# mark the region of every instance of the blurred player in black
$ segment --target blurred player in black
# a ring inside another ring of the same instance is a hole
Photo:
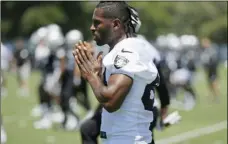
[[[208,80],[211,92],[212,92],[214,99],[218,101],[219,93],[217,78],[218,72],[217,73],[218,65],[218,57],[216,49],[211,43],[211,41],[207,38],[203,38],[201,42],[202,46],[202,56],[201,56],[205,70]]]
[[[60,95],[61,87],[60,89],[60,84],[58,83],[60,75],[59,66],[58,67],[59,62],[58,51],[64,43],[64,38],[62,34],[61,30],[59,26],[54,24],[52,24],[41,28],[37,30],[38,43],[35,50],[35,57],[37,64],[37,65],[41,71],[41,81],[38,88],[39,98],[39,102],[40,104],[38,108],[40,109],[37,115],[34,109],[33,113],[33,115],[37,116],[41,115],[41,119],[33,124],[36,129],[48,129],[52,127],[52,113],[53,111],[52,98]]]
[[[28,90],[28,78],[30,75],[30,68],[29,53],[28,49],[26,47],[25,41],[23,39],[19,38],[17,40],[16,38],[15,44],[14,59],[14,63],[16,67],[17,77],[17,78],[19,85],[19,94],[22,96],[27,96],[29,91]]]
[[[66,59],[67,63],[66,68],[67,71],[71,71],[72,75],[73,85],[73,96],[76,96],[77,101],[88,111],[91,110],[91,106],[89,102],[88,96],[88,92],[86,82],[81,76],[80,71],[78,67],[75,63],[74,58],[72,54],[72,49],[76,43],[83,39],[83,35],[79,30],[73,29],[75,30],[71,30],[66,34],[65,41],[67,49],[66,50]],[[81,93],[82,93],[82,95],[78,95]]]
[[[32,115],[37,116],[41,115],[41,120],[34,123],[34,127],[38,129],[46,128],[50,128],[51,123],[49,119],[50,119],[50,115],[49,115],[52,104],[51,101],[51,96],[45,89],[45,84],[46,84],[48,80],[48,76],[50,76],[53,72],[54,68],[53,64],[55,59],[55,55],[54,53],[49,51],[48,54],[48,56],[39,61],[39,66],[38,66],[41,71],[41,80],[39,85],[38,87],[39,105],[40,103],[39,109],[40,107],[40,113],[39,111],[37,115],[36,112],[32,112],[35,113]],[[41,40],[38,48],[41,49],[48,49],[48,48],[44,42],[45,41]]]

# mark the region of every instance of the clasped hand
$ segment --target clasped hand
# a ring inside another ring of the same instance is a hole
[[[77,44],[76,44],[74,49],[73,52],[74,57],[75,61],[79,67],[81,74],[84,79],[89,80],[89,79],[94,77],[95,76],[100,76],[102,71],[102,53],[99,53],[96,59],[92,53],[93,48],[92,48],[91,44],[90,44],[86,42],[81,42],[81,41]]]

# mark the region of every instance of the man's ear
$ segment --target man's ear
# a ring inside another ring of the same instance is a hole
[[[113,25],[114,30],[118,30],[120,28],[121,24],[120,20],[118,19],[114,19],[112,23]]]

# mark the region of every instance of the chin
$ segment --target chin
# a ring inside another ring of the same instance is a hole
[[[102,42],[100,41],[97,41],[95,40],[97,45],[100,46],[106,45]]]

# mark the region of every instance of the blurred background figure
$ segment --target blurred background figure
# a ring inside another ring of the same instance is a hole
[[[34,123],[34,128],[39,129],[51,129],[54,123],[61,123],[60,128],[67,130],[73,130],[77,128],[79,120],[79,117],[77,113],[81,113],[77,109],[77,104],[81,104],[82,107],[88,112],[87,115],[88,116],[93,114],[88,97],[88,91],[87,86],[85,82],[81,77],[80,72],[77,66],[74,61],[72,53],[75,43],[76,43],[83,39],[83,34],[79,30],[73,29],[66,33],[65,38],[59,25],[55,24],[51,24],[40,28],[31,35],[30,42],[30,49],[34,52],[35,62],[35,67],[41,72],[42,78],[39,85],[38,89],[39,101],[39,105],[34,107],[32,111],[31,110],[31,115],[35,117],[40,117],[42,118]]]
[[[213,97],[213,100],[218,102],[219,100],[219,93],[218,76],[217,71],[219,62],[218,58],[218,54],[216,45],[213,45],[210,40],[209,38],[203,38],[201,42],[202,52],[202,54],[201,58],[205,71],[210,90],[212,95],[209,98]]]
[[[195,91],[192,86],[196,69],[195,59],[196,61],[195,51],[198,47],[198,41],[196,37],[191,35],[183,35],[179,37],[178,37],[174,34],[167,34],[169,35],[164,35],[157,38],[156,43],[156,44],[161,52],[162,52],[161,65],[163,75],[168,87],[171,96],[172,106],[179,107],[177,108],[188,110],[192,110],[194,107],[196,103],[196,96]],[[181,101],[178,99],[178,95],[180,90],[184,92],[184,97]]]
[[[1,42],[1,97],[3,96],[7,96],[8,92],[7,91],[7,73],[9,70],[12,59],[12,54],[10,50],[4,45]]]
[[[15,66],[16,70],[17,77],[17,81],[19,86],[18,89],[18,95],[21,96],[28,96],[29,94],[29,79],[31,68],[29,56],[30,58],[30,56],[29,52],[26,46],[25,42],[22,38],[18,38],[17,40],[16,38],[15,45],[14,58],[13,62]]]
[[[1,118],[1,144],[6,144],[7,140],[7,135],[5,129],[3,125],[2,119],[2,115]]]
[[[54,110],[54,104],[55,104],[59,105],[60,101],[61,87],[61,83],[60,78],[62,74],[61,63],[62,59],[64,55],[64,36],[63,36],[61,28],[56,24],[51,24],[45,27],[41,27],[37,32],[39,39],[39,44],[36,48],[35,55],[37,58],[36,60],[43,76],[38,90],[39,92],[40,102],[40,106],[36,107],[33,112],[37,111],[39,112],[40,110],[41,119],[33,124],[36,129],[47,129],[52,128],[53,121],[52,117]],[[61,118],[61,114],[58,122],[62,122]],[[46,51],[46,53],[43,52]]]
[[[66,67],[65,74],[69,73],[71,77],[68,78],[72,81],[73,79],[73,83],[71,83],[72,91],[72,95],[75,100],[75,97],[77,101],[87,112],[87,116],[89,116],[93,114],[93,109],[91,109],[91,106],[88,95],[88,87],[85,81],[81,76],[79,69],[74,60],[74,58],[72,54],[72,50],[74,49],[76,43],[77,43],[84,40],[84,36],[83,36],[82,32],[76,29],[73,29],[66,33],[65,39],[66,47],[66,60],[67,62]],[[93,50],[90,51],[94,52]]]
[[[11,60],[10,53],[9,49],[4,45],[1,42],[1,100],[2,98],[2,97],[7,96],[7,87],[6,83],[7,79],[7,73],[9,69],[10,61]],[[3,121],[2,114],[1,112],[1,119],[0,117],[1,123],[1,144],[5,144],[7,140],[7,135],[5,129],[3,125]]]

